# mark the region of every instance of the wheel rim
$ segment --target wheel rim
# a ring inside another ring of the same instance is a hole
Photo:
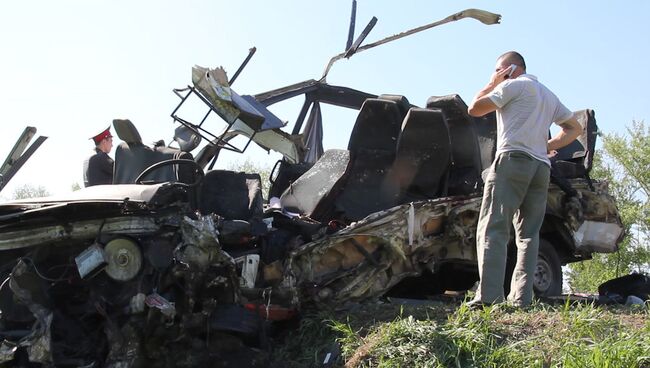
[[[539,257],[538,259],[534,277],[534,286],[538,291],[543,292],[547,291],[550,287],[552,282],[553,276],[552,270],[549,263],[543,257]]]

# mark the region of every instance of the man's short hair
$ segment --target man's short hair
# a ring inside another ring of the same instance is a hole
[[[515,51],[510,51],[501,55],[498,59],[504,59],[510,61],[510,63],[515,64],[521,66],[525,71],[526,67],[525,61],[522,55]]]

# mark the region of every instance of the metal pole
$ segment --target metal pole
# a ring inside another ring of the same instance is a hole
[[[255,53],[256,51],[256,47],[251,47],[253,48],[249,49],[249,53],[248,55],[235,73],[232,78],[228,81],[229,85],[232,85],[236,79],[243,69],[247,64]]]
[[[352,46],[353,38],[354,40],[354,35],[356,20],[356,12],[357,4],[356,0],[353,0],[352,5],[351,17],[350,22],[348,37],[347,43],[346,44],[345,51],[346,51]]]
[[[478,9],[467,9],[451,15],[439,21],[433,22],[426,25],[409,30],[357,48],[354,53],[349,53],[350,49],[331,58],[320,80],[324,82],[326,79],[328,73],[334,63],[344,57],[348,58],[357,53],[407,36],[428,29],[444,24],[466,18],[473,18],[487,25],[497,24],[500,23],[501,15]]]

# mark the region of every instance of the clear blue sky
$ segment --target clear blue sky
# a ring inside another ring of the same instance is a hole
[[[315,1],[206,1],[90,1],[37,1],[25,0],[0,2],[0,107],[1,158],[5,156],[26,124],[34,126],[49,139],[1,194],[7,198],[15,186],[27,183],[45,186],[51,193],[66,193],[74,182],[81,183],[81,163],[93,146],[87,138],[109,125],[113,118],[129,118],[137,125],[144,140],[170,139],[174,126],[169,115],[179,100],[170,89],[185,86],[191,81],[191,67],[195,64],[214,67],[222,65],[231,76],[253,45],[259,50],[233,87],[241,94],[253,94],[320,76],[329,58],[345,47],[351,0]],[[478,8],[501,14],[502,24],[489,26],[467,19],[435,28],[354,56],[335,64],[327,80],[332,84],[343,85],[378,94],[389,93],[406,95],[412,103],[422,106],[430,95],[458,93],[467,101],[487,82],[497,56],[508,50],[519,50],[526,58],[529,72],[546,84],[572,109],[594,108],[602,132],[623,132],[632,121],[650,118],[649,91],[650,80],[649,61],[650,1],[565,1],[525,2],[461,1],[380,1],[358,0],[357,35],[374,14],[380,20],[366,41],[372,41],[440,19],[465,8]],[[345,146],[347,141],[341,129],[325,139],[329,147]],[[338,124],[351,125],[354,114],[332,114]],[[276,112],[291,123],[298,113],[282,106]],[[254,150],[252,159],[268,163],[277,158]]]

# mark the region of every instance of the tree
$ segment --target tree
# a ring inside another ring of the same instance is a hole
[[[13,192],[12,198],[16,200],[29,198],[42,197],[46,197],[51,195],[45,187],[41,186],[36,186],[29,184],[25,184],[15,188]]]
[[[632,272],[647,272],[650,268],[650,251],[648,244],[650,233],[650,171],[650,148],[647,144],[650,139],[650,128],[646,128],[643,122],[633,122],[632,126],[627,128],[627,135],[612,134],[603,136],[603,149],[596,154],[591,177],[608,181],[610,194],[614,196],[625,228],[626,237],[616,254],[596,254],[592,260],[569,265],[568,280],[572,290],[594,290],[604,281]]]

